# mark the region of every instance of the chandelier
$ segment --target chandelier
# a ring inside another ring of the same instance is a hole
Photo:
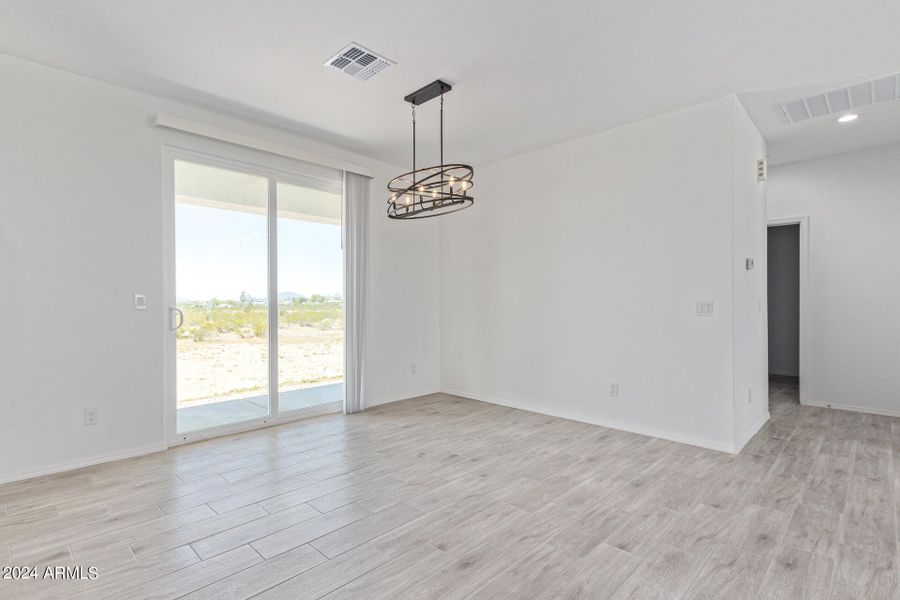
[[[467,193],[473,186],[473,167],[463,164],[444,164],[443,145],[443,95],[452,89],[450,85],[440,80],[437,80],[406,96],[404,100],[412,105],[412,171],[396,177],[389,182],[387,187],[389,194],[387,216],[393,219],[420,219],[452,213],[470,207],[474,202],[474,198]],[[436,97],[440,97],[440,165],[416,169],[416,107]]]

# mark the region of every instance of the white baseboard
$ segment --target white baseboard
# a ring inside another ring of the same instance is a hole
[[[478,394],[473,394],[457,390],[443,389],[443,393],[522,410],[605,427],[638,434],[701,447],[737,455],[738,450],[732,445],[682,435],[656,429],[573,413],[565,411],[561,411],[514,402],[507,401]]]
[[[893,417],[900,417],[900,409],[884,409],[851,405],[841,404],[813,401],[801,402],[802,405],[807,406],[826,408],[830,408],[840,410],[870,414]]]
[[[435,394],[440,392],[440,390],[436,388],[430,388],[415,392],[409,392],[382,397],[371,400],[367,400],[366,408],[368,408],[414,398],[424,396]]]
[[[742,450],[745,445],[762,429],[771,418],[771,414],[767,411],[764,419],[763,419],[753,427],[750,430],[749,434],[739,445],[736,449],[738,454]]]
[[[427,388],[416,392],[411,392],[378,398],[367,403],[367,408],[437,393],[444,393],[502,406],[591,424],[729,453],[736,454],[740,450],[730,445],[640,426],[563,411],[559,411],[456,390]],[[0,484],[15,482],[72,470],[159,452],[167,449],[167,444],[155,444],[66,462],[0,475]],[[805,405],[831,408],[889,416],[900,417],[900,410],[888,411],[855,406],[819,403],[806,403]],[[749,440],[768,421],[768,417],[759,423],[745,442]]]
[[[0,484],[15,482],[101,464],[145,455],[166,450],[167,444],[155,444],[146,446],[74,460],[47,466],[0,475]]]
[[[24,470],[6,474],[0,474],[0,484],[11,483],[96,465],[150,454],[168,449],[169,445],[163,443],[151,445],[70,461],[32,469]],[[438,393],[438,389],[431,388],[417,392],[404,393],[388,397],[382,397],[368,403],[368,407],[372,407],[402,400]],[[243,432],[244,428],[189,440],[185,443],[190,443],[213,437],[218,437]],[[311,416],[305,413],[294,418],[280,421],[273,421],[270,426],[282,425],[295,420],[300,420]],[[172,446],[178,445],[184,442],[174,442]]]

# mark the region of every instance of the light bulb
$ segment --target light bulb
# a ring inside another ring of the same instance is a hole
[[[407,196],[405,198],[405,203],[406,205],[410,205],[411,203],[411,197]]]

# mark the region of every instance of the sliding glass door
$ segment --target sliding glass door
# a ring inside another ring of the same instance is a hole
[[[213,160],[210,165],[192,157],[173,159],[174,231],[174,298],[170,318],[174,372],[175,433],[186,440],[188,434],[268,422],[279,417],[340,410],[343,400],[344,326],[341,182],[244,168],[231,168]]]
[[[190,431],[232,424],[269,415],[268,384],[268,361],[267,224],[268,184],[264,177],[182,161],[175,161],[175,201],[176,303],[180,325],[176,331],[178,432]]]
[[[343,262],[341,220],[342,196],[337,194],[279,181],[277,185],[278,211],[278,408],[283,412],[343,402],[344,336]]]

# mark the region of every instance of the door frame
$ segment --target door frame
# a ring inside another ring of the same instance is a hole
[[[169,447],[304,419],[323,414],[333,413],[332,404],[327,404],[283,413],[278,411],[278,297],[277,190],[277,182],[302,184],[301,180],[310,176],[283,169],[267,167],[243,158],[226,157],[205,148],[200,150],[179,145],[164,143],[162,149],[163,203],[163,306],[164,400],[165,438]],[[195,431],[179,433],[177,429],[177,360],[175,336],[170,323],[171,313],[170,308],[176,305],[175,275],[176,261],[175,237],[174,164],[178,159],[208,166],[246,173],[267,178],[268,201],[267,206],[267,289],[270,301],[268,320],[268,388],[269,416]],[[344,353],[346,357],[346,322],[345,318]],[[346,233],[342,222],[342,237]],[[275,299],[274,311],[270,302]]]
[[[804,215],[790,217],[772,218],[767,219],[767,236],[769,228],[790,225],[799,225],[799,346],[798,350],[799,358],[799,401],[802,406],[808,404],[810,364],[808,334],[809,304],[809,217]],[[766,324],[766,375],[768,380],[768,324]],[[766,273],[767,278],[769,257],[767,252]],[[767,295],[767,315],[768,313],[768,285],[766,285]]]

